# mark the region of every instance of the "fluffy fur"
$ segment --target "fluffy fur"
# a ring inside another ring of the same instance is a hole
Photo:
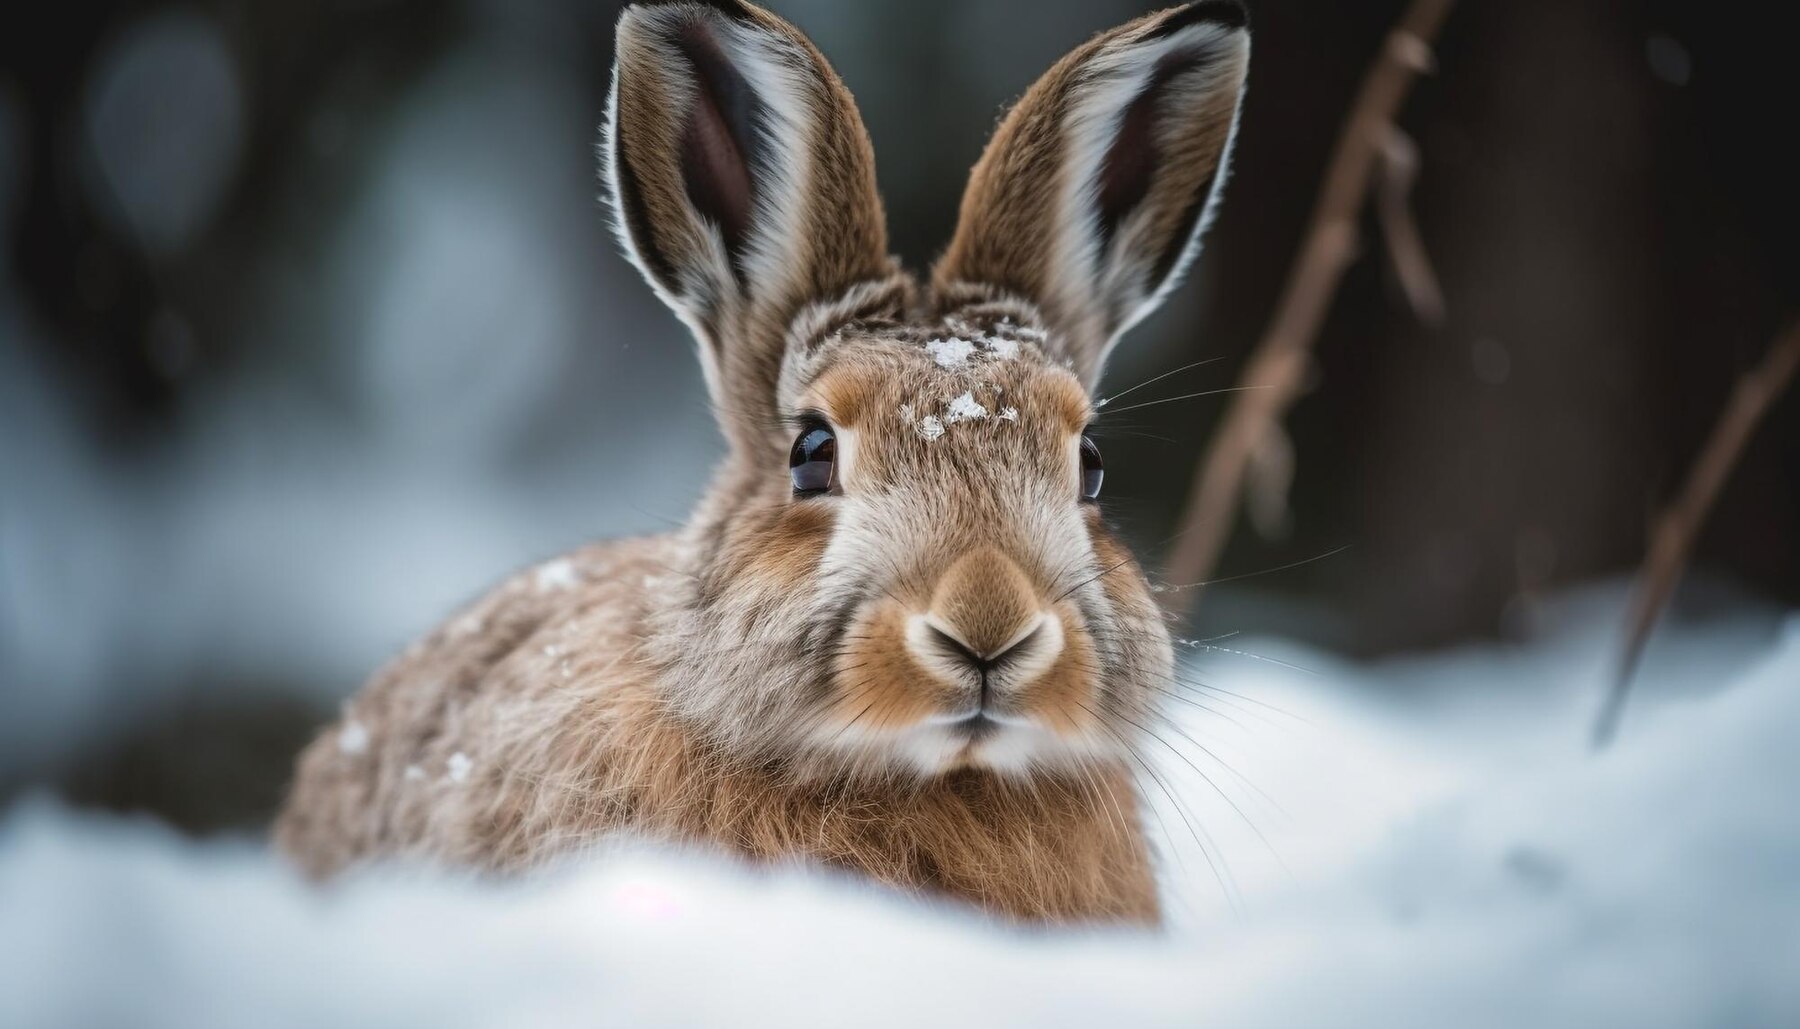
[[[1157,921],[1156,889],[1133,781],[1136,742],[1173,663],[1167,633],[1143,575],[1081,492],[1080,441],[1104,348],[1178,276],[1215,196],[1244,75],[1242,10],[1214,1],[1142,18],[1075,51],[1019,102],[976,169],[956,239],[926,293],[889,260],[867,137],[844,86],[799,31],[758,8],[725,0],[636,6],[624,13],[602,160],[627,252],[695,334],[731,453],[685,529],[665,536],[597,545],[517,575],[392,662],[304,754],[276,838],[312,874],[324,876],[364,859],[405,855],[492,870],[521,870],[616,832],[722,847],[756,860],[813,860],[1026,920]],[[814,423],[832,427],[837,451],[829,493],[796,494],[784,460],[797,432]],[[1072,262],[1103,271],[1084,294],[1070,287]],[[1029,218],[1021,196],[1062,196]]]

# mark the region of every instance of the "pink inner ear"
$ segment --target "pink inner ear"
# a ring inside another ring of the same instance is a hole
[[[695,72],[699,92],[683,131],[681,159],[683,178],[689,200],[701,214],[719,227],[734,265],[749,228],[755,189],[747,156],[754,149],[757,98],[736,68],[730,62],[707,26],[697,22],[684,27],[677,44]]]

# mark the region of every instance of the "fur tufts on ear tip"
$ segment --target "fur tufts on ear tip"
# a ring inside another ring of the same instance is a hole
[[[1237,30],[1249,30],[1249,13],[1247,7],[1239,0],[1199,0],[1172,12],[1156,24],[1144,38],[1149,39],[1162,38],[1195,24],[1211,24]]]

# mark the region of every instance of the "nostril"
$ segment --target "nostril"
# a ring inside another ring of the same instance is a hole
[[[974,648],[957,634],[931,619],[926,621],[935,642],[945,649],[959,657],[983,673],[991,671],[1005,664],[1010,658],[1026,649],[1042,628],[1044,619],[1040,617],[1024,627],[1010,640],[991,651],[983,653]]]
[[[956,636],[935,625],[929,626],[933,639],[938,645],[955,654],[984,673],[988,668],[989,662]]]
[[[1055,664],[1063,649],[1063,624],[1055,614],[1044,610],[1023,621],[1016,630],[987,650],[980,649],[960,626],[931,612],[910,616],[906,630],[906,646],[920,666],[944,683],[968,690],[979,682],[984,706],[989,688],[1005,693],[1016,690],[1037,679]]]

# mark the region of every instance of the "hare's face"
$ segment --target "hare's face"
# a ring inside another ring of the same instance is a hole
[[[1101,518],[1099,454],[1085,432],[1093,413],[1084,384],[1045,354],[1043,332],[1006,323],[975,324],[959,319],[927,333],[842,334],[816,345],[806,362],[823,368],[797,392],[790,412],[798,424],[790,487],[778,520],[810,525],[820,539],[778,577],[809,584],[800,598],[818,655],[808,711],[792,725],[803,746],[830,751],[845,762],[903,767],[929,774],[967,766],[1018,772],[1116,753],[1143,720],[1156,678],[1170,675],[1168,641],[1149,591],[1129,553],[1111,538]]]
[[[1128,751],[1171,659],[1168,637],[1140,571],[1104,526],[1097,503],[1098,456],[1084,435],[1105,354],[1182,276],[1217,199],[1248,59],[1243,11],[1234,0],[1206,0],[1150,15],[1093,39],[1053,67],[1009,113],[972,175],[956,234],[924,289],[889,259],[869,144],[849,94],[814,47],[791,25],[741,0],[676,0],[630,7],[620,22],[618,63],[603,157],[623,244],[658,293],[694,331],[732,458],[690,528],[690,565],[659,604],[650,646],[675,711],[728,747],[849,768],[931,774],[969,766],[1014,772]]]

